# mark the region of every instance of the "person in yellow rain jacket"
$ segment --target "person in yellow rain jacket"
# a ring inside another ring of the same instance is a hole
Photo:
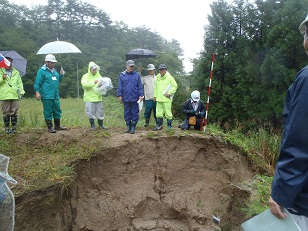
[[[94,89],[98,83],[100,78],[102,78],[99,72],[100,67],[93,62],[90,62],[88,66],[88,72],[82,76],[81,84],[84,90],[84,94],[85,108],[86,114],[89,119],[90,125],[92,129],[92,130],[96,130],[95,124],[95,120],[97,117],[99,127],[107,131],[107,127],[103,126],[104,114],[102,99],[102,94],[100,94],[94,90]]]
[[[25,93],[20,75],[17,69],[13,68],[12,65],[13,60],[9,57],[4,57],[11,63],[9,67],[0,69],[0,99],[2,103],[2,108],[3,118],[5,129],[6,134],[15,133],[17,132],[16,128],[17,124],[17,120],[19,105],[19,98]],[[10,123],[11,122],[12,127],[10,130]]]
[[[167,118],[167,124],[168,128],[172,128],[172,121],[173,117],[171,108],[172,106],[172,102],[173,96],[177,90],[178,86],[175,80],[172,76],[167,70],[167,66],[164,64],[160,64],[158,70],[159,68],[159,73],[156,77],[156,80],[154,90],[154,101],[156,101],[156,112],[157,122],[156,127],[152,130],[156,131],[162,129],[163,120],[163,116]]]

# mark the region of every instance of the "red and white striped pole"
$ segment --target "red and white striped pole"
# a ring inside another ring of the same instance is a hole
[[[208,96],[206,106],[206,112],[205,117],[203,123],[203,127],[205,133],[206,129],[208,116],[209,103],[210,99],[211,88],[212,80],[213,64],[214,65],[215,54],[213,52],[212,56],[212,60],[210,74],[210,78],[208,90]]]

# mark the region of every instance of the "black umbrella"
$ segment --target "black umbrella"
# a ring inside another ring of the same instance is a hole
[[[156,57],[157,56],[155,52],[151,50],[145,49],[134,49],[129,51],[124,55],[126,56],[126,60],[137,59],[143,58],[147,58]]]
[[[12,50],[10,51],[0,51],[0,55],[1,53],[3,56],[12,58],[13,62],[12,61],[12,66],[18,70],[20,74],[21,77],[25,75],[26,73],[27,60],[16,52],[17,51]]]

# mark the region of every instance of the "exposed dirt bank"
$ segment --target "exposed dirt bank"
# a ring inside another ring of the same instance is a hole
[[[201,231],[226,230],[240,230],[239,226],[245,219],[239,209],[251,194],[242,187],[242,182],[250,179],[254,173],[249,167],[245,157],[240,154],[232,147],[224,142],[212,137],[197,134],[191,135],[179,135],[180,131],[172,137],[163,136],[146,139],[147,131],[139,131],[133,135],[117,132],[111,133],[111,138],[106,138],[101,142],[106,142],[106,148],[100,150],[96,156],[86,160],[79,160],[76,166],[76,176],[74,182],[68,186],[54,185],[47,188],[22,195],[16,198],[16,231],[58,231],[62,230],[73,231],[134,231],[138,230],[165,231]],[[55,136],[65,136],[67,140],[81,133],[77,128]],[[213,216],[219,218],[220,222],[213,221]],[[49,139],[53,134],[44,134]]]

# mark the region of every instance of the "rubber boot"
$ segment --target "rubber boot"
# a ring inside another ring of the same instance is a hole
[[[157,120],[156,118],[157,122],[156,126],[153,130],[153,131],[162,130],[162,128],[163,118],[157,118]]]
[[[90,125],[93,131],[97,130],[96,129],[94,119],[89,119]]]
[[[129,133],[131,130],[131,121],[126,121],[127,129],[127,130],[123,132],[125,133]]]
[[[99,127],[103,129],[104,130],[108,130],[108,128],[103,125],[103,120],[98,120],[98,123]]]
[[[134,134],[135,133],[135,129],[136,127],[137,121],[132,121],[131,126],[130,134]]]
[[[17,128],[16,130],[17,124],[17,116],[11,116],[11,122],[12,126],[11,133],[15,134],[16,132],[17,134]]]
[[[172,127],[172,119],[167,119],[167,123],[168,129],[171,129]]]
[[[4,117],[3,118],[5,128],[5,132],[6,134],[10,134],[11,132],[11,131],[9,127],[10,121],[10,117],[8,116]]]
[[[53,127],[52,121],[50,120],[45,120],[46,123],[48,127],[48,132],[51,133],[56,133],[56,131]]]
[[[145,123],[144,127],[146,127],[150,124],[149,123],[150,118],[145,118]]]
[[[67,130],[67,128],[60,125],[60,119],[54,119],[55,129],[55,130],[59,130],[57,131],[62,130]]]

